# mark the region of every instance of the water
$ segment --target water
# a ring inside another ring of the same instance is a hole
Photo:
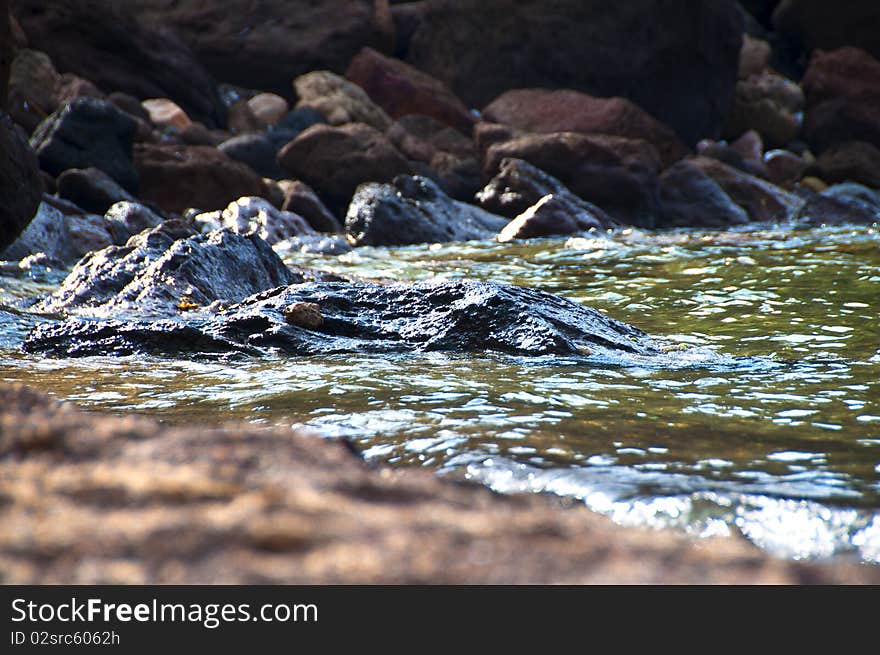
[[[346,435],[370,458],[396,465],[427,465],[446,475],[475,479],[498,490],[553,493],[583,503],[623,524],[644,524],[704,535],[740,533],[774,554],[791,558],[853,557],[880,563],[880,239],[876,228],[754,229],[623,234],[509,244],[475,243],[399,248],[365,248],[337,258],[283,252],[288,262],[354,275],[411,280],[467,277],[536,287],[565,296],[674,341],[705,346],[740,359],[738,365],[707,368],[591,367],[578,359],[436,354],[245,360],[134,358],[38,359],[17,350],[35,318],[0,309],[0,380],[25,382],[91,409],[149,414],[169,422],[245,420],[268,424],[304,425],[324,435]],[[0,304],[52,289],[54,283],[7,275],[0,278]]]

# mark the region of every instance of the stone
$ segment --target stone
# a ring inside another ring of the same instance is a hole
[[[310,187],[302,181],[296,180],[283,180],[279,184],[284,197],[280,208],[284,211],[295,213],[303,217],[315,231],[326,233],[342,233],[342,225]]]
[[[315,330],[321,327],[323,323],[323,319],[320,312],[320,307],[317,303],[303,302],[296,302],[284,308],[283,313],[286,323],[311,330]]]
[[[43,52],[29,49],[22,49],[17,51],[11,63],[9,75],[9,95],[8,106],[10,114],[16,122],[30,132],[44,119],[58,108],[56,90],[61,78],[50,57]]]
[[[103,216],[115,245],[124,245],[131,237],[140,233],[147,229],[151,229],[161,224],[164,219],[158,214],[144,205],[136,202],[120,201],[109,208]]]
[[[96,167],[85,169],[69,169],[61,174],[57,180],[58,195],[76,204],[88,212],[99,214],[104,214],[111,206],[120,201],[132,201],[136,199],[105,173]]]
[[[871,143],[856,141],[839,143],[831,147],[821,154],[809,170],[828,182],[854,182],[880,189],[880,148]]]
[[[256,116],[245,98],[232,103],[228,108],[227,125],[230,132],[234,134],[242,134],[259,133],[263,131],[265,126]]]
[[[880,191],[872,189],[860,184],[854,183],[840,183],[829,187],[822,191],[821,195],[832,198],[867,211],[872,212],[876,215],[880,215]]]
[[[803,93],[797,84],[771,71],[766,71],[737,82],[734,102],[722,134],[725,138],[733,139],[750,130],[756,130],[771,147],[783,147],[795,139],[799,134],[801,123],[800,117],[804,103]]]
[[[251,169],[262,177],[278,180],[283,178],[287,175],[277,162],[277,155],[282,145],[265,133],[258,132],[237,135],[226,140],[219,145],[217,149],[232,159],[247,165]]]
[[[101,99],[106,99],[105,94],[94,84],[88,80],[72,73],[64,73],[60,77],[56,85],[55,92],[56,100],[59,105],[65,104],[82,97],[89,97]]]
[[[184,144],[191,145],[218,147],[232,136],[227,132],[223,130],[212,130],[198,122],[193,122],[178,133],[178,137]]]
[[[558,236],[568,236],[606,227],[602,216],[583,211],[572,211],[571,205],[564,199],[548,194],[504,226],[497,236],[497,240],[502,243],[514,240]]]
[[[178,105],[172,101],[166,98],[155,98],[142,101],[141,105],[148,115],[151,122],[156,125],[162,127],[172,127],[179,131],[184,131],[192,125],[192,121],[183,109]]]
[[[65,265],[76,259],[66,218],[59,210],[46,203],[42,202],[24,230],[19,234],[17,239],[0,253],[0,259],[16,261],[38,253],[44,253],[49,261],[54,265]]]
[[[680,141],[673,130],[658,121],[627,99],[618,97],[602,98],[571,90],[557,90],[535,88],[510,90],[502,94],[483,109],[482,116],[488,121],[510,125],[521,130],[540,133],[575,132],[586,134],[604,134],[643,140],[654,145],[661,158],[663,165],[668,166],[689,154],[688,148]]]
[[[42,182],[39,172],[37,158],[29,145],[25,136],[6,114],[0,111],[0,252],[12,244],[27,226],[36,213],[40,205],[42,193]]]
[[[304,218],[292,212],[279,210],[266,200],[256,197],[243,197],[229,204],[220,214],[218,227],[211,225],[210,229],[225,227],[244,235],[256,234],[271,245],[296,237],[313,236],[317,234]],[[201,221],[202,217],[198,216],[194,219],[197,226]]]
[[[404,175],[395,178],[391,184],[366,183],[358,187],[346,214],[345,229],[353,245],[403,245],[423,243],[438,243],[493,238],[507,221],[484,210],[449,198],[432,181],[422,177]]]
[[[168,98],[179,104],[190,117],[212,127],[225,125],[225,110],[212,78],[184,42],[164,26],[151,25],[132,10],[131,3],[121,4],[112,0],[54,0],[50,3],[40,0],[11,0],[11,7],[27,37],[31,48],[45,52],[62,73],[69,72],[90,80],[101,89],[124,92],[138,98]]]
[[[770,44],[765,40],[753,36],[749,34],[743,34],[743,40],[740,52],[738,71],[738,79],[743,80],[755,75],[759,75],[765,71],[769,66],[772,52]]]
[[[139,186],[138,173],[132,162],[132,146],[137,125],[133,118],[108,102],[93,98],[80,98],[60,108],[39,125],[31,137],[30,143],[38,155],[41,167],[55,177],[70,168],[99,168],[131,193],[137,193]]]
[[[733,96],[742,39],[743,21],[734,1],[726,0],[697,0],[672,4],[655,0],[633,0],[611,4],[603,0],[451,0],[436,0],[427,5],[406,54],[406,62],[442,81],[469,106],[482,107],[508,89],[541,87],[567,88],[602,97],[620,96],[628,99],[674,130],[686,145],[693,146],[700,138],[717,138]]]
[[[714,228],[745,224],[749,222],[749,216],[744,209],[734,203],[717,182],[689,160],[683,160],[666,169],[659,177],[659,212],[658,227],[709,227]]]
[[[820,193],[802,190],[806,200],[797,217],[798,222],[813,226],[842,225],[869,225],[880,220],[880,205],[873,207],[867,207],[857,202],[848,202],[827,193],[834,188],[830,187]]]
[[[809,166],[805,159],[787,150],[771,150],[764,155],[764,162],[768,180],[774,184],[789,190],[803,177]]]
[[[118,91],[114,91],[107,96],[107,100],[122,110],[135,118],[145,121],[150,121],[150,115],[142,105],[139,99],[127,93]]]
[[[644,141],[612,136],[564,132],[546,134],[528,134],[492,145],[487,150],[483,165],[484,176],[489,178],[496,174],[502,161],[507,158],[523,159],[555,177],[581,198],[599,207],[620,223],[652,228],[656,220],[657,200],[657,176],[662,166],[655,147]]]
[[[100,250],[106,247],[113,245],[114,241],[110,228],[104,220],[102,216],[93,214],[80,214],[65,217],[71,247],[73,251],[73,262],[89,253]]]
[[[289,113],[289,106],[286,99],[274,93],[260,93],[248,100],[247,103],[253,114],[260,123],[265,127],[270,127],[276,124]]]
[[[370,48],[364,48],[352,60],[346,72],[346,78],[363,88],[372,100],[394,120],[412,114],[430,117],[442,124],[469,134],[475,121],[474,117],[462,101],[458,98],[440,81],[397,59],[386,56]]]
[[[154,204],[166,212],[181,213],[186,209],[194,207],[206,211],[223,209],[231,202],[243,196],[261,196],[264,187],[261,177],[245,165],[230,158],[215,148],[203,146],[192,146],[137,144],[134,150],[134,158],[141,180],[140,199]]]
[[[756,177],[765,177],[767,173],[761,155],[756,159],[750,154],[743,154],[742,149],[724,141],[704,140],[697,144],[696,151],[698,155],[713,158]],[[757,133],[750,131],[744,134],[735,143],[739,142],[748,135]]]
[[[876,36],[880,30],[880,6],[873,0],[849,0],[844,3],[831,3],[821,0],[781,0],[776,6],[772,16],[773,27],[785,36],[795,40],[808,50],[824,49],[828,50],[845,46],[854,46],[870,50],[874,56],[880,58],[880,45]]]
[[[361,87],[329,71],[314,71],[294,79],[294,88],[299,99],[296,109],[313,109],[323,114],[331,125],[341,125],[349,123],[363,123],[383,132],[390,126],[391,120],[384,110],[374,103]]]
[[[316,191],[334,214],[342,216],[358,185],[364,182],[390,182],[395,176],[412,172],[412,165],[391,143],[382,133],[365,124],[355,123],[339,127],[319,125],[310,127],[281,149],[278,155],[278,162],[290,177],[302,180]]]
[[[8,0],[3,0],[0,3],[0,110],[5,111],[8,109],[8,87],[10,71],[15,47],[21,48],[21,44],[15,44],[12,33],[12,18],[8,9]]]

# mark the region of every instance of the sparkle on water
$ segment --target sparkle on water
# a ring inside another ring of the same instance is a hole
[[[875,228],[827,228],[804,230],[753,227],[748,230],[618,234],[503,244],[488,242],[396,248],[363,248],[339,257],[282,252],[288,262],[364,277],[412,280],[467,277],[535,287],[564,296],[681,343],[706,346],[742,359],[742,365],[723,368],[592,367],[577,359],[435,354],[246,360],[130,358],[42,359],[19,353],[19,344],[36,319],[9,308],[19,298],[53,289],[52,284],[9,275],[0,278],[0,379],[27,383],[87,407],[119,412],[140,411],[173,422],[244,419],[267,424],[306,425],[324,435],[346,435],[369,457],[393,464],[431,466],[445,475],[468,477],[503,492],[535,491],[576,499],[621,523],[679,528],[698,535],[740,533],[771,553],[798,558],[851,554],[880,564],[880,239]]]

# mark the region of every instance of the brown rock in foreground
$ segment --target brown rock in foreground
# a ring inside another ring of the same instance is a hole
[[[1,386],[0,395],[0,577],[2,583],[784,583],[879,583],[880,568],[852,563],[798,563],[770,558],[739,538],[693,541],[676,533],[622,528],[582,507],[562,508],[552,498],[533,496],[498,496],[484,489],[442,480],[425,470],[371,469],[340,444],[299,433],[248,426],[168,429],[146,419],[86,414],[22,386]]]

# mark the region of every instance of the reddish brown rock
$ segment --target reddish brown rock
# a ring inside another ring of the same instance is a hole
[[[281,180],[279,184],[283,197],[280,209],[284,211],[292,212],[301,216],[307,221],[312,228],[320,232],[337,233],[342,231],[342,225],[309,186],[298,180]]]
[[[672,130],[655,119],[630,101],[621,97],[607,98],[597,98],[577,91],[534,88],[507,91],[483,109],[483,117],[489,121],[510,125],[518,129],[539,133],[564,132],[575,132],[587,134],[605,134],[643,140],[655,145],[665,167],[687,155],[688,150]]]
[[[765,167],[769,181],[777,185],[789,190],[803,177],[809,165],[804,158],[785,150],[773,150],[766,153],[764,160]]]
[[[588,135],[570,132],[545,134],[528,134],[492,145],[487,149],[483,169],[487,178],[496,174],[504,158],[522,159],[557,178],[578,196],[600,207],[620,223],[650,227],[656,223],[657,176],[661,168],[660,159],[654,147],[645,141],[605,135]]]
[[[440,81],[399,60],[385,56],[370,48],[364,48],[351,62],[346,73],[347,78],[364,89],[372,99],[394,120],[412,114],[429,116],[441,123],[470,134],[475,120],[464,104]]]
[[[664,227],[724,227],[743,224],[749,222],[749,217],[745,210],[735,204],[719,185],[698,166],[689,160],[683,160],[666,169],[659,177],[659,203],[660,207],[658,225]]]
[[[391,143],[382,133],[365,124],[355,123],[337,127],[318,124],[307,129],[280,150],[277,161],[291,177],[302,180],[312,187],[337,215],[342,215],[358,185],[365,182],[390,182],[396,175],[412,173],[411,164]]]
[[[203,146],[192,146],[136,144],[134,151],[134,159],[141,181],[139,198],[156,205],[166,212],[181,213],[188,208],[196,208],[208,211],[224,209],[229,203],[243,196],[261,196],[263,191],[263,180],[247,166],[233,160],[214,148]]]
[[[880,149],[873,144],[865,142],[852,141],[838,144],[831,147],[822,153],[810,169],[811,173],[830,183],[851,181],[866,185],[880,190]]]

